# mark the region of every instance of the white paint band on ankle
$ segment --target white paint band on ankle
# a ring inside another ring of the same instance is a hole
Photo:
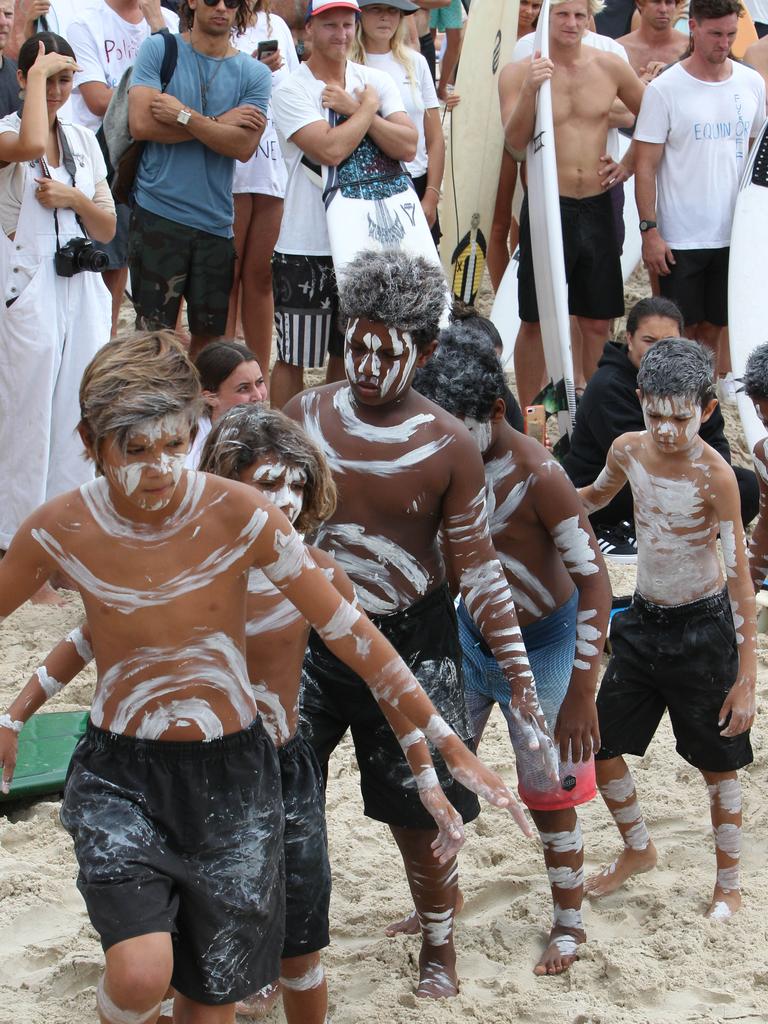
[[[156,1017],[163,1004],[160,1003],[146,1011],[137,1011],[122,1009],[115,1004],[105,991],[104,974],[98,981],[96,1001],[99,1012],[112,1024],[147,1024]]]
[[[319,987],[322,983],[324,979],[324,971],[322,965],[319,963],[308,969],[305,974],[294,978],[288,978],[280,976],[280,984],[285,988],[291,991],[307,991]]]

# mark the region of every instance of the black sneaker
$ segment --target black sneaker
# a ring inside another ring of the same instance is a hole
[[[613,526],[607,526],[596,529],[596,537],[599,548],[606,559],[621,563],[631,564],[637,562],[637,543],[634,533],[634,526],[629,522],[625,521]]]

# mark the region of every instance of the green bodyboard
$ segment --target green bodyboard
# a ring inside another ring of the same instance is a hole
[[[13,801],[62,791],[72,754],[79,740],[85,731],[89,712],[52,712],[34,715],[25,725],[19,736],[18,758],[9,794],[0,794],[0,801]]]

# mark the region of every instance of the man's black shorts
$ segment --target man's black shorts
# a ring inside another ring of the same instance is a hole
[[[611,319],[624,314],[624,289],[613,201],[609,192],[583,199],[560,196],[560,207],[569,311],[573,315],[591,319]],[[520,221],[520,259],[518,271],[518,293],[520,317],[523,322],[537,323],[540,319],[535,289],[528,198],[526,193],[522,206]]]
[[[328,918],[331,888],[331,875],[328,857],[322,774],[316,756],[309,744],[299,733],[278,750],[285,816],[286,933],[282,956],[288,958],[306,955],[326,947],[329,943]]]
[[[313,630],[304,663],[300,730],[314,748],[326,776],[330,755],[350,727],[361,777],[361,788],[366,816],[390,825],[435,830],[435,822],[422,805],[411,770],[395,736],[366,684],[328,650]],[[402,657],[442,716],[469,748],[474,750],[473,735],[464,696],[460,647],[454,606],[447,585],[443,585],[404,611],[384,616],[369,617]],[[467,823],[479,815],[479,804],[476,796],[454,781],[441,757],[432,749],[436,772],[446,796]]]
[[[636,593],[629,609],[614,616],[611,626],[612,655],[596,700],[602,746],[596,758],[605,759],[628,753],[643,756],[666,709],[669,713],[679,755],[693,766],[707,772],[731,772],[753,762],[749,732],[730,738],[720,736],[719,712],[738,673],[738,659],[735,631],[726,590],[687,605],[669,607],[652,604]]]
[[[170,932],[174,954],[173,987],[190,999],[209,1005],[231,1004],[277,979],[285,925],[283,853],[283,813],[278,756],[259,719],[246,730],[207,742],[152,741],[105,732],[90,723],[71,760],[61,812],[62,823],[72,836],[80,870],[77,883],[105,951],[120,941],[155,932]]]
[[[235,253],[233,240],[172,221],[135,206],[132,212],[128,245],[131,293],[136,313],[136,328],[142,330],[175,329],[182,297],[186,300],[189,329],[193,335],[219,337],[225,334],[231,288],[233,281]]]
[[[712,249],[672,250],[675,262],[669,275],[659,275],[659,284],[661,295],[672,300],[681,308],[686,326],[706,321],[716,326],[726,326],[728,322],[728,295],[729,247]]]

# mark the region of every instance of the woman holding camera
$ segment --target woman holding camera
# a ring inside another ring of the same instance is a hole
[[[78,389],[84,368],[110,335],[110,297],[99,272],[105,263],[97,243],[110,241],[115,232],[115,208],[106,180],[106,169],[95,135],[86,128],[61,123],[56,115],[70,95],[77,66],[73,51],[63,37],[45,31],[26,40],[18,55],[18,80],[24,91],[23,110],[0,120],[0,338],[0,476],[4,493],[0,506],[0,550],[5,549],[24,518],[41,503],[62,492],[79,486],[93,474],[84,460],[76,429],[79,419]]]
[[[270,104],[266,126],[255,155],[246,163],[236,162],[233,182],[234,204],[234,239],[237,256],[227,324],[227,337],[236,337],[239,311],[245,341],[268,376],[271,352],[274,311],[272,288],[271,258],[280,230],[287,174],[272,116]],[[263,62],[272,73],[272,88],[299,66],[291,31],[285,21],[270,10],[270,0],[257,0],[247,29],[234,39],[234,45],[240,50]]]

